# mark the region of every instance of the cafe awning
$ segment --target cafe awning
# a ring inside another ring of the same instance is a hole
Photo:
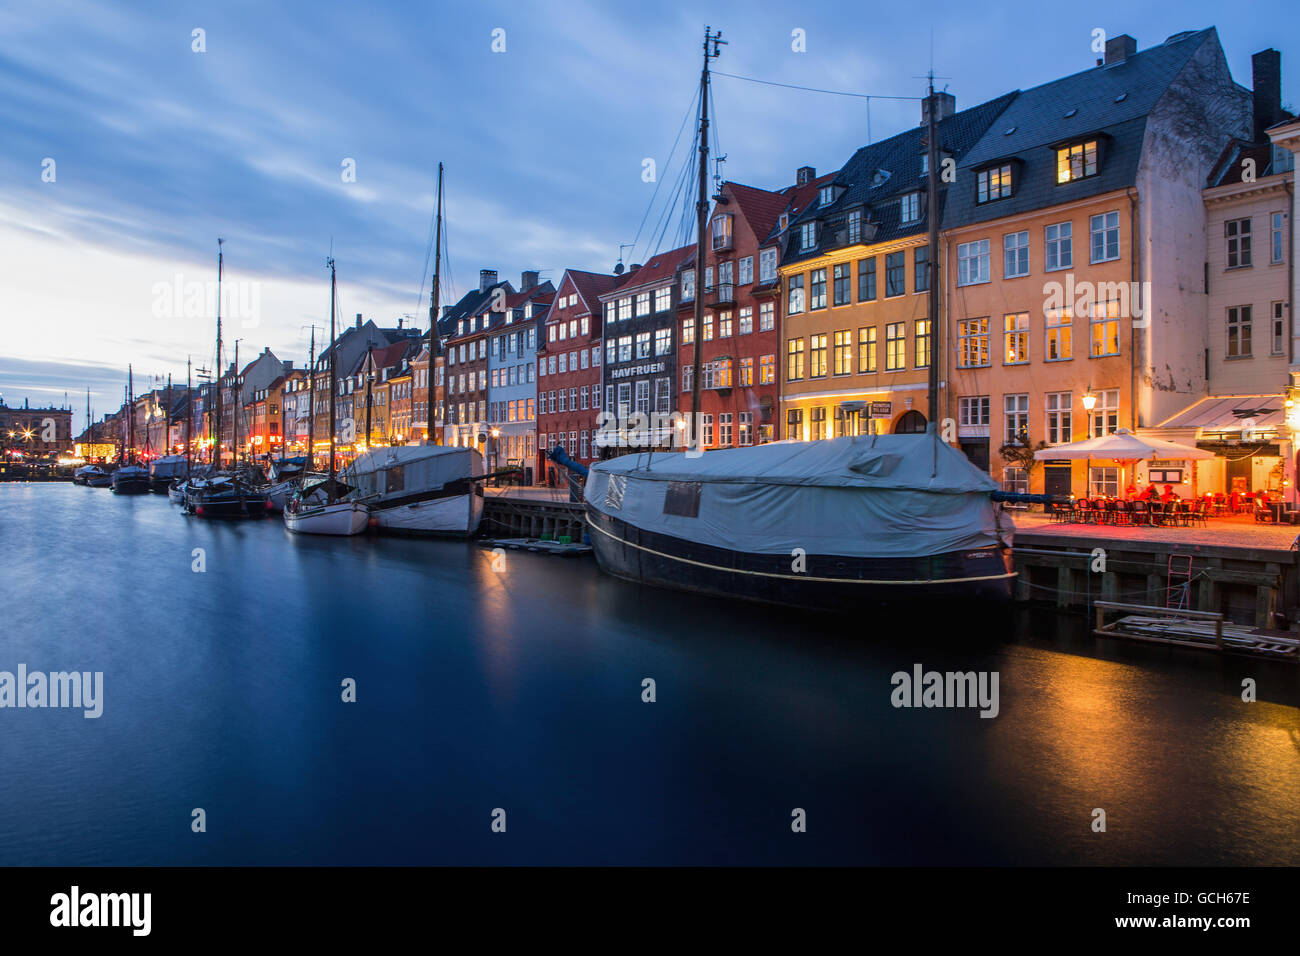
[[[1205,397],[1155,427],[1160,430],[1171,429],[1198,429],[1200,438],[1212,437],[1222,433],[1238,433],[1243,430],[1258,431],[1280,431],[1285,424],[1284,397],[1277,394],[1257,394],[1255,395],[1213,396]]]
[[[1061,459],[1130,462],[1157,459],[1179,460],[1196,459],[1210,459],[1216,457],[1212,452],[1151,437],[1140,437],[1133,434],[1127,429],[1122,428],[1109,435],[1065,444],[1055,445],[1036,451],[1034,457],[1038,460]]]

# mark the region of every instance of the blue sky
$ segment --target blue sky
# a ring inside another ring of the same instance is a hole
[[[487,267],[517,281],[521,269],[537,269],[557,281],[566,267],[608,271],[637,233],[656,185],[642,181],[642,159],[654,157],[661,186],[653,223],[674,183],[685,142],[670,167],[667,157],[697,86],[703,26],[721,28],[728,43],[715,69],[771,81],[886,96],[921,96],[930,58],[961,108],[1091,66],[1091,30],[1132,34],[1141,50],[1183,30],[1217,26],[1236,80],[1250,85],[1250,53],[1271,46],[1282,51],[1284,103],[1296,107],[1300,17],[1288,3],[1055,5],[939,3],[928,22],[916,6],[849,3],[355,3],[95,4],[47,0],[0,9],[0,393],[9,403],[69,400],[80,412],[89,386],[98,416],[120,403],[127,362],[134,362],[138,388],[171,372],[183,380],[186,356],[211,365],[214,322],[203,310],[158,307],[159,287],[214,278],[216,235],[226,238],[227,278],[259,303],[256,320],[234,321],[228,339],[241,338],[241,358],[268,345],[282,358],[306,360],[308,326],[328,322],[327,254],[338,261],[342,316],[362,312],[384,324],[427,309],[426,253],[437,162],[445,162],[450,291],[462,294]],[[798,165],[835,169],[869,138],[866,101],[747,83],[719,76],[713,88],[725,177],[772,189],[790,183]],[[870,106],[870,138],[879,139],[919,122],[917,101],[874,100]],[[653,251],[649,225],[626,261],[643,260]],[[806,53],[791,50],[794,29],[806,31]],[[192,52],[195,28],[205,30],[206,53]],[[344,159],[356,161],[355,183],[341,178]],[[492,52],[496,28],[505,30],[505,53]],[[41,181],[45,159],[54,159],[54,182]]]

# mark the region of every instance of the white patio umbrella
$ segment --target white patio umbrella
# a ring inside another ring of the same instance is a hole
[[[1158,459],[1195,460],[1211,459],[1215,457],[1214,453],[1194,447],[1148,437],[1138,437],[1127,429],[1121,428],[1114,433],[1104,436],[1050,447],[1035,452],[1035,460],[1054,459],[1087,460],[1095,459],[1115,461],[1121,466],[1120,486],[1124,487],[1124,468],[1138,461]]]

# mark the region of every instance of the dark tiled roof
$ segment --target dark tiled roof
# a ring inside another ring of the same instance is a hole
[[[664,252],[658,253],[638,269],[626,273],[610,292],[604,294],[605,299],[614,292],[621,292],[633,288],[653,284],[672,277],[687,262],[693,260],[696,245],[692,244]]]
[[[1141,154],[1148,115],[1199,48],[1208,40],[1218,41],[1212,28],[1178,35],[1116,63],[1096,67],[1020,92],[960,162],[955,187],[943,221],[945,228],[1010,216],[1125,188],[1134,184]],[[1098,175],[1057,186],[1055,145],[1090,138],[1097,134],[1100,158]],[[1014,195],[983,205],[976,204],[976,174],[979,168],[1004,160],[1016,160],[1020,167],[1013,171]]]
[[[1207,187],[1241,183],[1243,174],[1243,160],[1250,159],[1254,161],[1256,179],[1273,174],[1273,145],[1269,143],[1251,143],[1238,139],[1233,139],[1227,144],[1207,179]]]
[[[581,298],[593,312],[599,312],[599,296],[611,291],[616,285],[618,276],[579,271],[570,269],[567,273]]]

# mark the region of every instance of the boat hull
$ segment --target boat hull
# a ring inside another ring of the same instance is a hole
[[[371,512],[376,527],[385,532],[395,534],[452,536],[467,537],[476,532],[481,521],[483,508],[483,497],[472,491],[466,494],[426,499],[384,507],[381,503],[371,503]]]
[[[113,492],[120,495],[129,494],[145,494],[151,492],[149,477],[145,476],[139,478],[129,477],[119,478],[115,477],[111,482],[111,488]]]
[[[370,517],[368,509],[359,503],[346,501],[328,504],[287,509],[284,513],[285,528],[292,533],[343,536],[356,535],[366,530]]]
[[[265,489],[266,495],[271,504],[271,511],[276,512],[283,512],[288,502],[289,498],[299,485],[299,480],[296,478],[288,480],[272,483]]]
[[[1010,599],[1015,573],[1009,569],[1009,550],[997,548],[939,554],[917,558],[805,555],[801,571],[795,571],[796,558],[786,554],[752,554],[733,551],[641,529],[587,506],[587,519],[593,551],[602,571],[640,584],[765,603],[832,611],[854,611],[871,604],[972,600],[1001,602]]]
[[[89,487],[99,488],[110,487],[112,483],[112,476],[107,474],[105,475],[92,476],[87,478],[86,483]]]

